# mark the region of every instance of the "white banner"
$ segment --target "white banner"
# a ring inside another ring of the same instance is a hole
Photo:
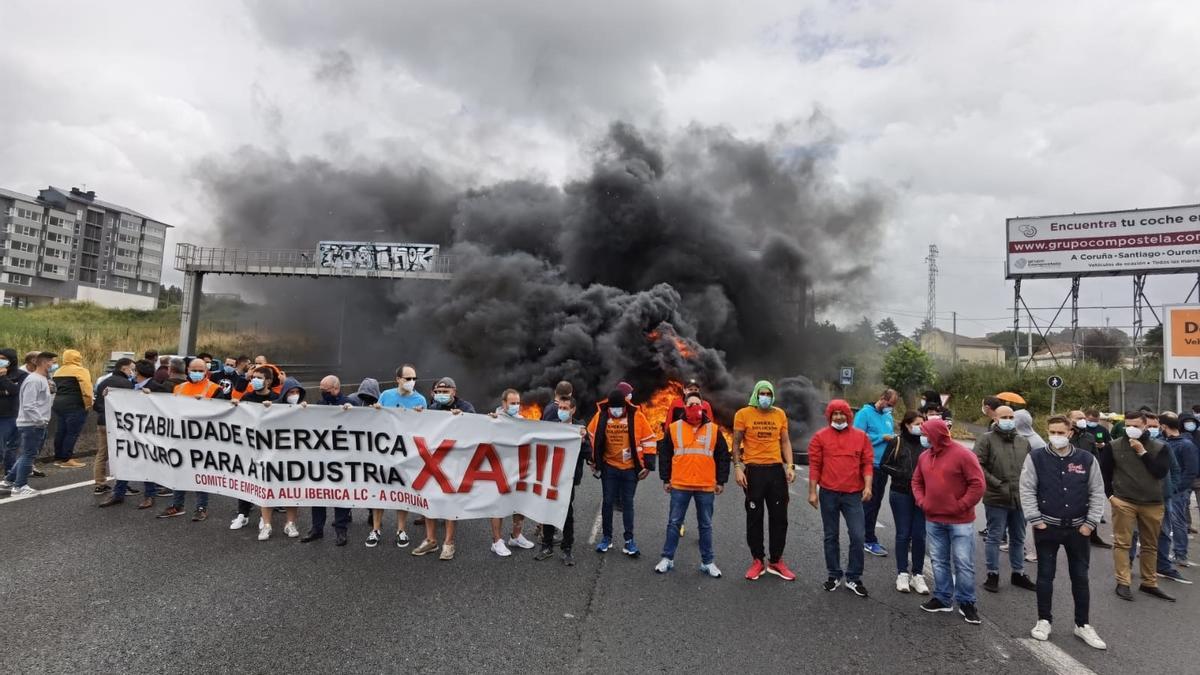
[[[1200,270],[1200,205],[1153,209],[1077,214],[1028,218],[1011,218],[1007,220],[1007,278],[1090,276],[1191,272]]]
[[[175,489],[225,495],[268,506],[330,506],[402,509],[441,519],[470,519],[521,514],[541,523],[563,526],[571,496],[574,468],[580,452],[580,426],[447,412],[320,406],[242,404],[112,389],[105,400],[111,470],[119,480],[150,481]]]

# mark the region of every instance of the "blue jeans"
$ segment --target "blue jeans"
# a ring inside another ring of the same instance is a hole
[[[895,545],[894,552],[898,573],[907,573],[922,574],[926,549],[926,530],[923,510],[915,504],[915,500],[911,494],[898,493],[893,487],[889,494],[889,501],[896,526]],[[911,547],[911,567],[909,561],[910,545]]]
[[[46,432],[46,427],[18,427],[20,447],[20,455],[13,468],[6,475],[6,480],[18,488],[26,485],[35,460],[45,440]]]
[[[69,461],[73,456],[75,446],[85,424],[87,416],[87,410],[79,410],[55,414],[58,422],[54,439],[54,454],[56,461]]]
[[[710,564],[714,559],[712,540],[712,518],[715,496],[713,492],[673,489],[670,493],[670,509],[662,557],[674,560],[680,536],[679,531],[683,525],[689,502],[695,499],[698,527],[700,556],[703,564]]]
[[[602,474],[602,524],[603,536],[611,539],[613,532],[613,513],[614,505],[617,499],[621,500],[623,509],[622,513],[624,530],[624,540],[631,540],[634,536],[634,498],[638,482],[637,472],[633,469],[617,469],[605,464]]]
[[[118,480],[115,484],[112,495],[112,499],[123,499],[127,493],[129,485],[129,481],[122,480]],[[153,499],[157,491],[157,487],[155,483],[148,481],[144,483],[143,490],[144,498]]]
[[[1192,490],[1188,489],[1173,497],[1170,501],[1169,513],[1166,517],[1170,525],[1169,529],[1173,552],[1177,560],[1186,560],[1188,556],[1188,526],[1187,517],[1189,510]],[[1168,529],[1164,523],[1164,530]]]
[[[975,547],[974,523],[946,524],[926,521],[927,540],[934,576],[934,597],[949,607],[954,600],[960,604],[972,604],[976,602],[974,565]]]
[[[0,458],[2,458],[4,473],[11,471],[17,460],[19,453],[19,437],[17,430],[15,417],[0,417]]]
[[[1000,553],[999,547],[1006,531],[1008,536],[1010,566],[1013,573],[1023,573],[1024,565],[1024,547],[1026,524],[1021,508],[1005,508],[985,504],[985,511],[987,526],[985,549],[986,568],[988,573],[998,573]]]
[[[195,492],[195,504],[197,509],[207,509],[209,498],[209,494],[205,492]],[[181,490],[175,490],[172,505],[178,509],[183,509],[185,504],[185,499],[188,492]]]
[[[839,516],[845,520],[849,538],[849,559],[845,577],[850,581],[861,581],[864,564],[865,521],[862,494],[858,492],[839,492],[822,488],[819,492],[819,505],[824,529],[824,554],[829,578],[841,579],[843,575],[840,559],[840,531]]]
[[[881,508],[889,476],[876,465],[874,469],[872,481],[872,499],[864,506],[865,542],[869,544],[878,543],[876,532],[877,517]]]

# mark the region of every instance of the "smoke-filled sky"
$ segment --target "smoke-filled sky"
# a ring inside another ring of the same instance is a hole
[[[286,167],[314,163],[369,177],[427,169],[434,196],[523,180],[531,199],[558,199],[553,190],[592,178],[615,121],[622,121],[668,152],[698,134],[724,134],[742,144],[761,143],[774,161],[815,161],[834,198],[866,194],[879,202],[878,223],[860,239],[832,237],[820,251],[831,265],[874,272],[825,312],[834,321],[891,315],[907,330],[918,323],[925,307],[925,251],[931,242],[942,248],[938,306],[946,329],[952,309],[960,312],[960,333],[976,335],[1005,327],[1012,290],[1001,275],[1005,217],[1195,203],[1200,137],[1197,127],[1200,6],[1176,2],[767,1],[554,3],[366,2],[51,3],[11,0],[0,6],[6,38],[0,42],[0,186],[30,193],[48,184],[80,185],[178,226],[172,240],[220,245],[221,202],[212,182],[250,161]],[[1129,280],[1085,280],[1082,305],[1129,305]],[[1147,287],[1153,301],[1181,301],[1191,281],[1154,278]],[[1030,305],[1058,304],[1067,282],[1027,283]],[[1084,312],[1083,323],[1130,324],[1130,312]],[[329,206],[338,218],[373,212],[371,206]]]

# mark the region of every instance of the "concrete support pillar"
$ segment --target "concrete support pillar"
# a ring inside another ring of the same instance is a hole
[[[178,354],[186,356],[195,354],[201,300],[202,296],[203,274],[198,272],[186,272],[184,277],[183,294],[181,312],[181,321]]]

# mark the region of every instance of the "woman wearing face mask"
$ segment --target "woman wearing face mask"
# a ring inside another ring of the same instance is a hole
[[[494,518],[490,519],[493,543],[490,550],[499,557],[506,557],[511,556],[511,550],[507,547],[514,546],[523,549],[533,549],[535,544],[523,536],[524,515],[514,514],[512,518],[512,533],[508,540],[506,545],[501,533],[504,518]],[[521,399],[520,393],[514,389],[507,389],[502,394],[499,407],[489,415],[494,418],[520,419]]]
[[[235,390],[235,398],[231,403],[236,406],[241,402],[254,403],[268,403],[278,399],[272,390],[275,385],[275,371],[270,367],[265,366],[256,368],[248,373],[248,379],[244,390]],[[230,530],[239,530],[249,523],[249,516],[254,506],[251,502],[239,499],[237,513],[230,525]],[[260,518],[259,529],[261,537],[264,522]]]
[[[898,573],[895,590],[902,593],[914,592],[924,595],[930,594],[923,572],[926,548],[925,520],[923,511],[917,506],[912,494],[911,481],[919,456],[928,446],[928,439],[921,434],[921,424],[926,420],[918,411],[911,410],[904,415],[897,440],[885,455],[880,468],[891,477],[889,500],[896,526],[895,543],[895,554]]]
[[[278,403],[286,403],[290,405],[298,405],[303,404],[306,393],[295,378],[287,377],[280,389],[281,396],[274,402]],[[261,506],[260,511],[261,523],[258,536],[258,541],[264,541],[270,538],[272,530],[272,517],[273,507]],[[294,506],[285,507],[286,519],[284,531],[288,538],[298,538],[300,533],[296,524],[299,508]],[[272,406],[272,401],[268,399],[262,402],[265,408]],[[243,396],[243,401],[248,400]]]

